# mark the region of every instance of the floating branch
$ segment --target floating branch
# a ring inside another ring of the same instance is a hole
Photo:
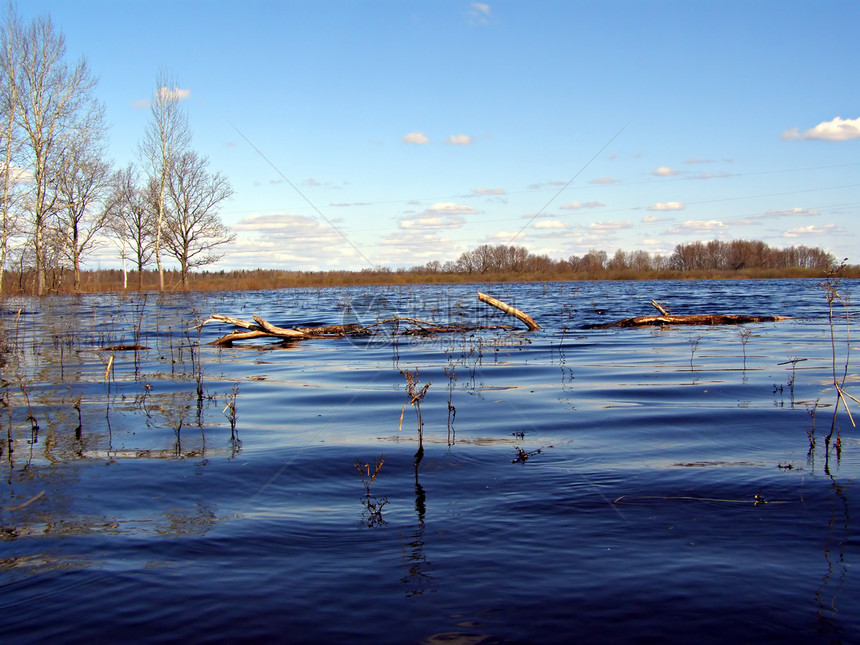
[[[234,341],[249,340],[257,338],[273,338],[283,340],[303,340],[323,338],[338,338],[358,336],[367,336],[375,334],[381,326],[396,324],[396,335],[428,335],[444,333],[460,333],[481,330],[501,330],[512,331],[514,327],[506,325],[484,325],[440,324],[409,317],[399,317],[387,319],[365,326],[356,324],[285,328],[276,326],[258,316],[253,316],[253,322],[220,314],[213,314],[197,328],[209,323],[229,324],[240,328],[215,340],[212,344],[222,346],[231,346]],[[479,293],[479,299],[516,317],[527,325],[530,330],[539,330],[540,328],[531,317],[519,310],[503,302]]]
[[[478,292],[478,296],[479,300],[499,309],[504,312],[517,318],[525,324],[530,331],[536,331],[542,329],[531,317],[520,310],[485,294]]]
[[[654,300],[652,298],[651,303],[658,311],[659,311],[662,316],[670,316],[670,313],[662,306]]]
[[[676,315],[663,314],[656,316],[643,316],[623,319],[615,322],[587,325],[587,329],[599,329],[617,327],[663,326],[670,325],[730,325],[781,321],[790,318],[786,316],[762,316],[710,314]],[[660,311],[665,311],[659,306]],[[652,302],[656,308],[656,303]]]

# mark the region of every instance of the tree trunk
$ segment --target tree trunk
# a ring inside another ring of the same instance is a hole
[[[158,219],[156,229],[155,252],[157,268],[159,276],[159,290],[164,292],[164,276],[163,267],[161,259],[161,245],[163,221],[163,210],[164,188],[162,187],[158,212]]]
[[[46,280],[43,253],[44,253],[42,235],[43,233],[41,221],[41,217],[37,216],[34,233],[35,237],[35,259],[36,281],[36,295],[40,296],[44,295]]]

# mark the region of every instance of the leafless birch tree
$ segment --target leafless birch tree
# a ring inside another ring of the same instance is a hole
[[[107,202],[109,195],[110,166],[102,158],[102,150],[86,140],[70,150],[63,164],[64,172],[58,176],[55,184],[57,212],[54,226],[59,245],[61,257],[69,263],[74,273],[73,287],[77,291],[80,287],[81,262],[99,243],[99,235],[106,226],[110,207]]]
[[[137,288],[140,292],[143,287],[143,271],[150,262],[154,253],[156,223],[153,206],[156,192],[154,182],[150,181],[147,188],[141,187],[138,171],[132,163],[126,168],[119,171],[113,177],[113,194],[110,200],[110,215],[108,231],[120,247],[123,267],[124,287],[127,286],[126,260],[131,257],[137,269]]]
[[[17,208],[20,204],[21,184],[24,174],[18,165],[22,142],[21,133],[17,126],[16,119],[17,93],[17,71],[19,67],[19,48],[23,30],[13,6],[10,4],[0,32],[0,120],[0,179],[1,187],[0,202],[0,294],[3,290],[3,281],[11,237],[16,232]]]
[[[35,255],[36,293],[41,296],[45,291],[46,269],[45,240],[50,218],[54,212],[56,195],[50,188],[67,169],[64,164],[71,148],[93,138],[93,133],[101,128],[103,113],[102,107],[92,94],[96,83],[84,59],[71,67],[65,60],[66,46],[63,34],[56,30],[49,16],[36,19],[23,30],[18,49],[20,57],[16,76],[17,120],[24,137],[25,168],[32,174],[32,192],[28,205]]]
[[[189,269],[214,263],[224,255],[217,250],[222,246],[233,241],[235,237],[223,223],[218,213],[221,203],[234,193],[228,179],[219,173],[211,174],[208,169],[208,160],[192,150],[183,154],[176,159],[169,177],[169,209],[166,213],[164,241],[169,253],[180,263],[182,287],[187,287]]]
[[[177,158],[184,153],[190,142],[190,132],[186,114],[181,103],[184,96],[177,83],[164,72],[160,72],[156,79],[156,87],[151,106],[151,118],[140,146],[140,156],[149,178],[155,185],[155,207],[156,219],[154,251],[159,278],[160,289],[164,291],[164,276],[162,260],[162,247],[164,235],[165,205],[170,179],[171,170]]]

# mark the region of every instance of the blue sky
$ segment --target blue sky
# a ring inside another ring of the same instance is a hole
[[[732,1],[490,1],[183,1],[28,0],[17,5],[24,18],[48,13],[65,35],[72,58],[84,56],[100,80],[97,92],[105,104],[111,138],[110,153],[117,166],[132,161],[149,116],[147,105],[160,69],[168,71],[185,91],[194,147],[231,180],[236,193],[222,208],[222,218],[239,236],[216,268],[359,269],[372,265],[409,266],[452,259],[481,244],[516,244],[557,259],[598,249],[670,254],[677,243],[714,239],[760,239],[773,246],[816,245],[858,264],[858,214],[860,210],[860,88],[854,70],[859,57],[860,2]],[[91,264],[110,265],[112,250],[106,247]]]

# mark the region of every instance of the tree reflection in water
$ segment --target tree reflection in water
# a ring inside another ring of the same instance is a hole
[[[403,535],[404,543],[404,558],[408,566],[408,572],[401,580],[407,587],[406,596],[411,597],[424,594],[428,590],[433,591],[432,587],[434,580],[429,571],[433,568],[424,551],[425,544],[424,540],[426,507],[426,495],[424,489],[418,481],[416,474],[415,491],[415,507],[417,522],[414,529]]]

